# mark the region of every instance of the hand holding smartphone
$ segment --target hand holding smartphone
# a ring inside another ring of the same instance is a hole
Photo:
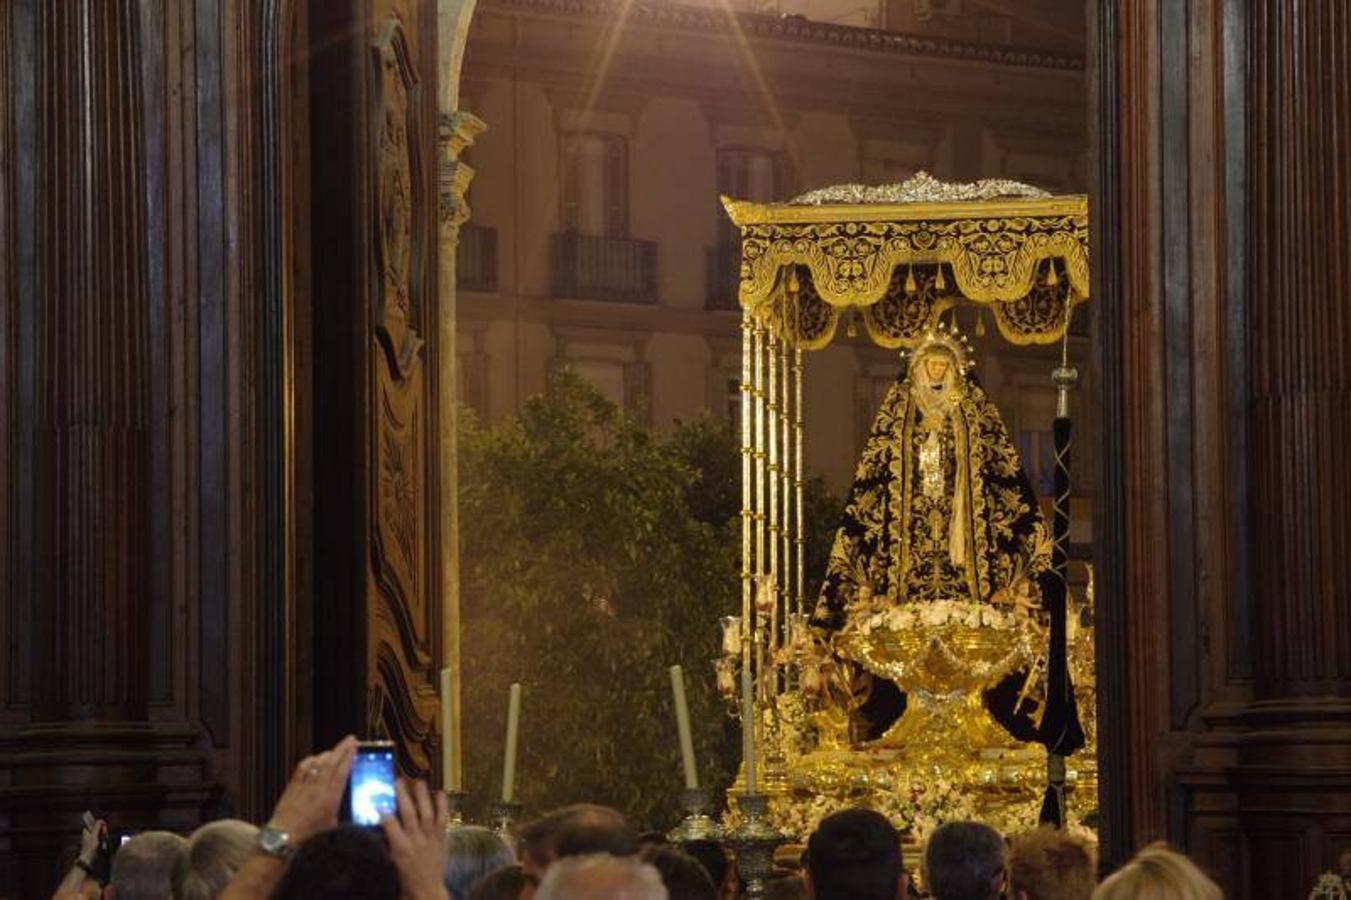
[[[350,808],[351,820],[354,824],[365,827],[378,827],[384,816],[397,814],[396,785],[395,749],[392,741],[369,741],[359,743],[350,776]]]

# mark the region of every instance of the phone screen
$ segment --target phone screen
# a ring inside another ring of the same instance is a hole
[[[363,826],[377,826],[384,815],[394,814],[396,810],[394,749],[391,743],[364,744],[358,749],[351,772],[350,797],[351,820],[355,824]]]

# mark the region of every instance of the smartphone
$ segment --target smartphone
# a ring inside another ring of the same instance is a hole
[[[396,776],[394,743],[387,741],[369,741],[359,743],[350,778],[350,808],[351,820],[354,824],[367,827],[378,826],[383,816],[396,814],[395,780]]]

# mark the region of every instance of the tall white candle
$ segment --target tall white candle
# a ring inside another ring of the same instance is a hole
[[[693,745],[691,728],[683,677],[683,671],[681,665],[672,665],[669,670],[676,713],[678,732],[686,789],[697,789],[699,785]]]
[[[510,685],[502,792],[502,803],[513,803],[521,698],[521,686],[518,682]]]
[[[756,776],[755,743],[755,719],[753,685],[751,673],[748,668],[743,668],[741,675],[742,679],[742,726],[743,748],[743,764],[745,779],[745,792],[752,794],[757,793]]]
[[[455,751],[456,735],[458,725],[454,713],[451,668],[443,668],[440,672],[440,704],[442,731],[441,739],[442,775],[443,789],[449,791],[459,791],[461,787]]]

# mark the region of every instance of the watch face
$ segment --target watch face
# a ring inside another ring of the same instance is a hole
[[[258,840],[260,846],[264,851],[278,856],[288,849],[288,841],[289,837],[286,832],[270,826],[266,826],[260,830]]]

